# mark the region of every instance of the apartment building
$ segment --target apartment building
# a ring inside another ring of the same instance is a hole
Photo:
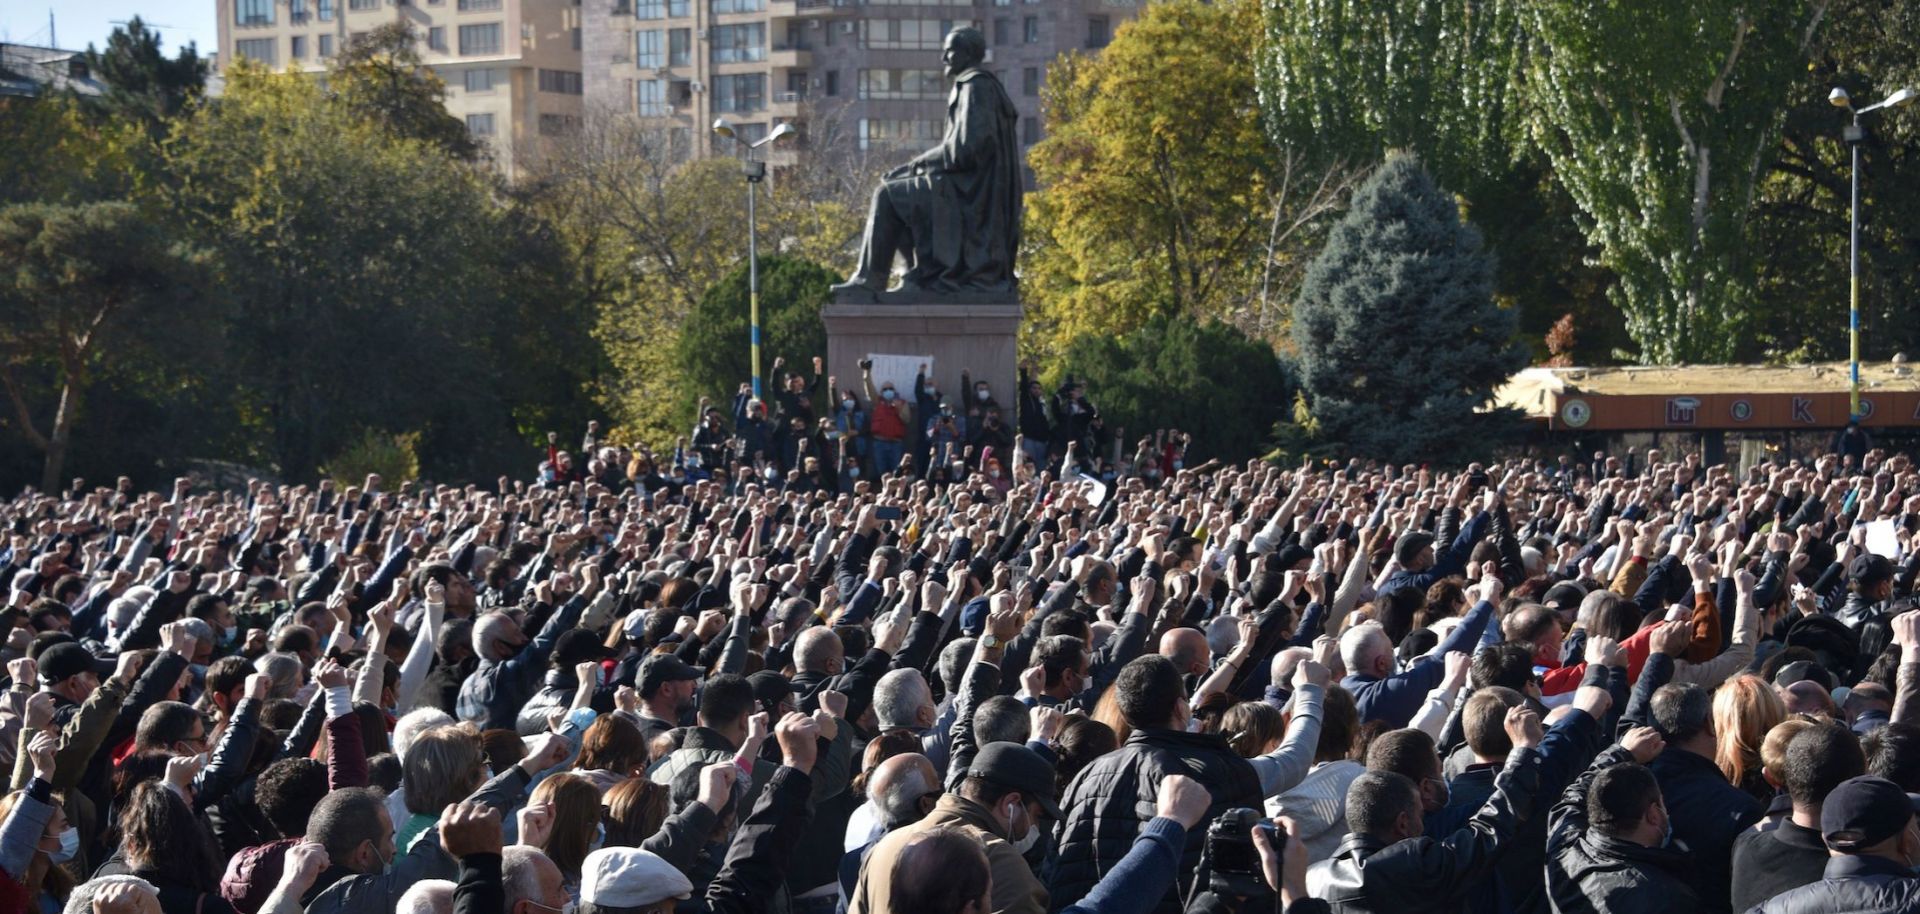
[[[447,84],[446,108],[490,147],[499,166],[511,175],[518,157],[536,149],[542,138],[562,135],[580,123],[585,79],[582,69],[582,0],[217,0],[220,62],[249,58],[280,69],[320,72],[335,53],[358,36],[388,21],[407,20],[421,39],[420,54]]]
[[[1136,0],[982,0],[976,3],[925,3],[884,0],[582,0],[583,60],[587,108],[662,119],[695,155],[725,150],[707,139],[708,124],[721,116],[733,122],[744,138],[757,139],[779,122],[794,122],[804,130],[807,120],[834,118],[836,142],[883,154],[892,147],[927,147],[941,136],[948,86],[940,69],[943,37],[956,25],[981,28],[989,45],[988,67],[1000,78],[1020,110],[1019,134],[1024,148],[1042,136],[1040,97],[1049,64],[1063,52],[1104,48],[1118,24],[1138,11]],[[775,151],[773,162],[796,153]]]

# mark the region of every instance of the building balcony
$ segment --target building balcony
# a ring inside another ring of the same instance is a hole
[[[776,44],[770,48],[767,58],[767,66],[776,69],[806,69],[812,66],[812,46],[801,45]]]
[[[799,118],[806,100],[806,92],[799,92],[788,91],[773,93],[769,113],[778,120],[794,120]]]

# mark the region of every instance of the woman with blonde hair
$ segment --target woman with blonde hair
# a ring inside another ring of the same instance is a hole
[[[589,780],[574,773],[560,773],[542,780],[533,790],[529,805],[522,815],[522,822],[536,821],[545,828],[522,829],[522,842],[540,848],[561,872],[565,889],[576,905],[580,900],[582,865],[587,854],[599,848],[605,841],[600,790]],[[527,831],[543,832],[528,836]]]
[[[1747,674],[1730,679],[1716,690],[1712,703],[1712,716],[1717,744],[1714,761],[1729,783],[1749,793],[1764,803],[1771,799],[1775,792],[1762,775],[1761,747],[1769,732],[1786,718],[1786,707],[1771,687],[1757,676]]]

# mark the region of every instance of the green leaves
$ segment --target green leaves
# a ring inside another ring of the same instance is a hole
[[[1456,204],[1409,155],[1392,156],[1355,195],[1348,212],[1330,232],[1325,249],[1309,268],[1294,309],[1292,331],[1299,377],[1324,440],[1341,443],[1362,455],[1398,461],[1442,460],[1485,444],[1468,430],[1489,427],[1476,413],[1499,384],[1525,363],[1524,352],[1512,343],[1515,315],[1492,301],[1493,257],[1483,250],[1479,233],[1460,219]]]

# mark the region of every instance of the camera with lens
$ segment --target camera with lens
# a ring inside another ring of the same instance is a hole
[[[1219,896],[1242,897],[1263,896],[1271,893],[1264,879],[1260,857],[1254,843],[1255,829],[1270,828],[1258,811],[1243,807],[1225,811],[1213,821],[1207,832],[1205,849],[1210,875],[1210,891]]]

